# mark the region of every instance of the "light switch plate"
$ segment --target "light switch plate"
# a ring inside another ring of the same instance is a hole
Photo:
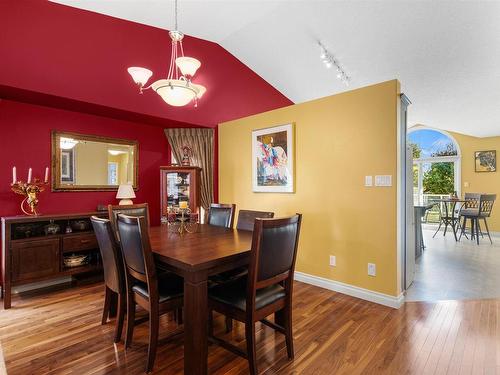
[[[365,176],[365,185],[366,187],[370,187],[373,186],[373,177],[371,176]]]
[[[384,187],[388,187],[392,186],[392,175],[376,175],[375,178],[375,186]]]
[[[336,256],[330,255],[330,257],[329,262],[330,266],[336,266]]]

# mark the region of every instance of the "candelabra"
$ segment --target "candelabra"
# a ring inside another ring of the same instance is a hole
[[[12,191],[16,193],[24,196],[20,206],[22,211],[27,215],[39,215],[37,209],[38,201],[38,194],[45,190],[45,186],[49,183],[36,178],[34,178],[32,182],[28,182],[18,181],[11,183],[11,187]]]
[[[168,213],[168,225],[172,228],[176,230],[180,234],[189,233],[193,233],[197,231],[197,227],[198,213],[191,213],[191,210],[188,208],[177,208],[176,211],[172,211]],[[180,213],[180,216],[177,215]]]

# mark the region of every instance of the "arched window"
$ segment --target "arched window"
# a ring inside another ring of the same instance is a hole
[[[460,152],[459,145],[451,135],[441,130],[420,127],[409,129],[408,136],[408,143],[412,149],[413,155],[413,177],[414,199],[415,203],[425,204],[449,195],[455,193],[460,194]]]

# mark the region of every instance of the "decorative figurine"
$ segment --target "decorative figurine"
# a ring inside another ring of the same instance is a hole
[[[182,148],[183,155],[182,160],[181,162],[182,166],[190,166],[190,158],[192,155],[192,149],[188,146],[184,145]]]

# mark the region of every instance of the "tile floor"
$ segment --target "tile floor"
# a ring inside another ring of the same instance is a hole
[[[413,283],[407,292],[406,301],[429,301],[500,298],[500,234],[492,235],[493,244],[492,246],[487,238],[482,238],[479,245],[463,237],[460,242],[455,242],[453,234],[449,232],[443,238],[442,231],[432,238],[435,231],[432,226],[424,226],[424,237],[426,248],[422,256],[417,260],[415,278]]]

